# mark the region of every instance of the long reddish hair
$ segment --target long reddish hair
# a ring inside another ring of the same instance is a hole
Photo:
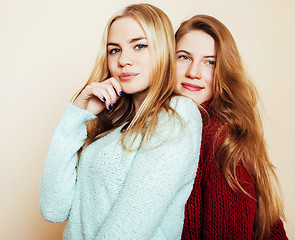
[[[214,75],[213,92],[213,97],[210,109],[217,116],[224,121],[223,129],[229,132],[218,149],[216,159],[218,161],[222,173],[229,186],[236,191],[240,191],[249,197],[252,197],[242,187],[239,182],[236,171],[238,165],[243,165],[253,179],[256,189],[257,211],[255,222],[255,239],[260,239],[270,233],[271,228],[280,217],[284,218],[282,203],[277,192],[278,180],[274,171],[274,167],[270,161],[266,148],[261,118],[257,106],[258,97],[256,88],[250,80],[245,72],[237,46],[230,32],[223,23],[212,17],[207,15],[197,15],[182,23],[175,35],[176,43],[187,33],[194,30],[200,30],[210,35],[215,40],[216,58],[216,63]]]

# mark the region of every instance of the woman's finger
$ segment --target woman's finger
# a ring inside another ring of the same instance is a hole
[[[93,88],[93,95],[94,95],[99,98],[102,102],[104,102],[107,109],[110,110],[114,107],[118,97],[115,90],[109,81],[103,81],[105,82],[97,83],[93,83],[91,84]]]
[[[115,104],[117,100],[119,97],[116,92],[112,85],[110,84],[106,84],[105,87],[106,87],[105,90],[107,91],[110,98],[110,102],[111,106],[108,107],[108,109],[115,107]]]
[[[121,85],[120,82],[113,77],[109,79],[109,80],[113,87],[115,89],[118,96],[122,96],[123,94],[123,90]]]
[[[108,92],[104,87],[100,86],[97,86],[93,88],[93,95],[94,95],[102,101],[106,106],[108,109],[108,107],[111,103],[111,97],[110,97]]]

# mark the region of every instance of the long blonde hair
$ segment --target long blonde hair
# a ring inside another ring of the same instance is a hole
[[[176,43],[187,33],[194,30],[200,30],[210,35],[215,40],[216,58],[216,63],[214,75],[213,92],[213,98],[210,106],[210,110],[225,122],[224,129],[228,129],[228,134],[219,148],[217,152],[217,158],[220,165],[222,174],[229,185],[233,190],[239,190],[248,196],[251,197],[242,187],[239,182],[236,171],[238,165],[242,164],[253,179],[256,188],[257,212],[254,231],[255,239],[260,239],[269,234],[273,225],[280,217],[284,218],[282,202],[280,200],[277,192],[278,182],[273,166],[269,159],[265,144],[264,136],[261,118],[257,108],[257,90],[245,73],[240,55],[235,42],[230,32],[225,25],[213,17],[206,15],[197,15],[182,23],[175,35]]]
[[[149,4],[134,4],[127,7],[122,11],[112,17],[108,22],[104,30],[101,47],[92,73],[88,81],[82,89],[74,97],[74,101],[86,86],[94,82],[101,82],[111,77],[107,64],[107,42],[108,34],[113,22],[120,18],[127,17],[131,17],[137,21],[143,29],[146,35],[148,43],[148,48],[150,52],[153,63],[152,70],[152,82],[147,95],[136,114],[131,95],[125,94],[118,100],[117,107],[109,111],[106,109],[97,116],[97,118],[87,123],[87,129],[88,135],[84,145],[84,148],[107,133],[124,124],[127,123],[124,127],[121,141],[124,148],[130,150],[132,144],[139,133],[141,132],[143,137],[143,144],[152,135],[157,123],[157,116],[160,111],[164,109],[173,112],[169,105],[175,87],[174,66],[175,44],[173,27],[167,15],[161,9]],[[126,146],[127,137],[133,135],[130,145]],[[147,127],[147,119],[152,116]]]

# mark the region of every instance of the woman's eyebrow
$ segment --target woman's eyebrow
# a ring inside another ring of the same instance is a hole
[[[110,42],[111,43],[107,43],[107,46],[119,46],[119,44],[118,43],[114,43]]]
[[[185,50],[181,49],[179,50],[177,50],[176,53],[180,53],[181,52],[185,53],[189,55],[191,55],[191,53]]]
[[[147,40],[147,38],[145,37],[136,37],[138,38],[134,38],[129,41],[131,43],[132,43],[142,40]]]
[[[145,37],[138,37],[134,38],[130,40],[129,39],[129,43],[133,43],[141,40],[147,40],[147,38]],[[108,44],[107,42],[107,46],[111,46],[109,45],[116,46],[120,46],[120,44],[118,43],[113,42],[109,42]]]

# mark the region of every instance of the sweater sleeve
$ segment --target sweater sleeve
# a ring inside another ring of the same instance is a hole
[[[176,103],[175,110],[182,120],[183,124],[180,123],[176,116],[165,117],[161,113],[155,134],[149,140],[146,146],[138,151],[125,180],[124,185],[110,213],[96,237],[96,239],[121,239],[122,236],[132,236],[132,239],[151,239],[173,200],[184,187],[193,182],[195,176],[200,148],[202,125],[200,114],[196,105],[189,99],[180,97],[176,97]],[[184,206],[187,198],[182,200]]]
[[[74,195],[76,183],[76,167],[78,156],[78,151],[82,146],[87,135],[86,122],[95,118],[95,116],[89,112],[76,107],[70,103],[66,109],[61,120],[54,131],[44,167],[40,190],[40,211],[42,215],[47,221],[54,222],[62,222],[68,219],[68,217]]]

